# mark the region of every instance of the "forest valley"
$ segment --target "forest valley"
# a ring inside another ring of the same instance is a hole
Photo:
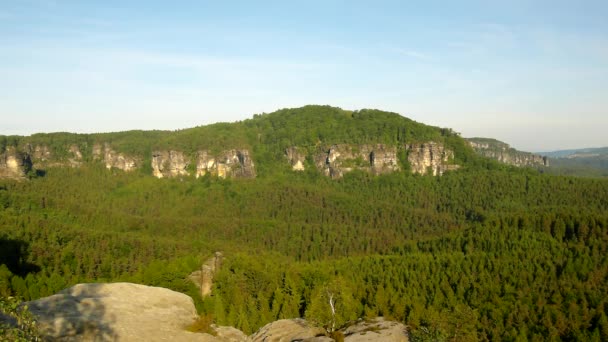
[[[608,341],[608,180],[548,175],[533,169],[510,167],[479,156],[452,130],[422,125],[393,113],[374,111],[351,112],[321,105],[266,113],[238,123],[209,125],[176,132],[152,131],[78,135],[63,133],[25,137],[4,137],[4,148],[33,142],[46,143],[59,155],[72,143],[90,147],[98,139],[109,141],[122,153],[145,153],[168,146],[193,154],[199,146],[249,148],[256,163],[256,178],[222,178],[211,175],[155,179],[145,167],[131,172],[107,168],[86,156],[79,167],[51,166],[24,181],[0,180],[0,296],[30,300],[50,295],[76,283],[125,281],[170,288],[193,296],[201,316],[217,324],[234,326],[248,334],[276,319],[300,317],[332,330],[359,318],[382,316],[408,324],[412,340],[488,341],[563,340]],[[336,180],[326,176],[314,167],[310,151],[320,144],[367,143],[399,144],[437,140],[454,151],[453,162],[462,166],[439,176],[412,174],[405,150],[398,172],[377,175],[357,169]],[[204,298],[186,277],[217,250],[224,253],[223,267],[215,274],[212,295]],[[307,166],[304,171],[293,171],[282,153],[290,146],[304,146]]]

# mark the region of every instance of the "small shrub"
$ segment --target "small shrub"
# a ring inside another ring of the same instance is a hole
[[[200,315],[198,319],[187,328],[187,330],[192,332],[199,333],[206,333],[216,337],[217,334],[215,330],[212,326],[214,322],[213,316],[210,314],[203,314],[205,315]]]

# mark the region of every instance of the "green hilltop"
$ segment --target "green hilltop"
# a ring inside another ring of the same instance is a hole
[[[40,133],[25,137],[17,136],[0,136],[0,151],[7,146],[18,146],[23,149],[26,144],[48,146],[53,156],[68,158],[68,146],[75,145],[79,147],[86,159],[91,159],[90,150],[95,143],[109,143],[116,152],[145,157],[155,150],[178,150],[191,157],[200,149],[218,152],[227,148],[240,148],[252,151],[255,161],[264,164],[281,161],[286,148],[293,146],[299,147],[310,153],[320,146],[329,146],[335,144],[384,144],[402,146],[407,143],[439,142],[455,152],[456,163],[472,162],[479,159],[469,147],[464,139],[450,129],[428,126],[414,121],[395,113],[372,109],[350,111],[328,106],[309,105],[301,108],[282,109],[272,113],[256,114],[250,119],[232,123],[219,123],[173,131],[142,131],[138,130],[112,133],[79,134],[67,133]]]

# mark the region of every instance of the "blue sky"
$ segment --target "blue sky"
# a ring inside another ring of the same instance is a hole
[[[348,109],[375,108],[393,111],[423,123],[452,128],[466,136],[488,136],[505,141],[517,148],[533,151],[608,145],[608,1],[313,1],[103,1],[3,0],[0,10],[0,134],[26,134],[57,131],[84,132],[115,131],[134,129],[178,129],[220,121],[236,121],[281,108],[315,104],[328,104]]]

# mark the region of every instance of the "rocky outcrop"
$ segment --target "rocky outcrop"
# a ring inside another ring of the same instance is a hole
[[[215,332],[215,336],[203,333],[195,333],[185,330],[198,319],[192,297],[163,288],[127,283],[79,284],[64,290],[55,295],[24,303],[37,321],[39,331],[44,340],[61,341],[152,341],[269,342],[295,341],[322,342],[334,341],[323,328],[313,326],[305,320],[300,318],[279,320],[266,325],[248,337],[241,331],[232,327],[210,325]],[[356,342],[367,341],[388,341],[403,342],[408,341],[407,328],[401,323],[385,320],[381,317],[370,320],[361,320],[339,331],[344,335],[344,341]]]
[[[196,172],[196,178],[208,174],[222,178],[256,178],[255,166],[248,150],[242,149],[238,150],[234,149],[221,152],[216,156],[214,156],[207,151],[203,150],[197,153]]]
[[[302,341],[309,342],[334,341],[335,340],[327,336],[325,330],[321,328],[311,326],[306,320],[299,318],[294,319],[284,319],[270,323],[261,328],[255,333],[248,337],[247,341],[256,342]],[[401,323],[392,321],[386,321],[383,317],[379,317],[369,320],[360,320],[356,323],[340,331],[344,336],[344,341],[354,342],[375,341],[398,342],[408,342],[408,336],[407,327]]]
[[[29,154],[20,152],[14,147],[7,147],[4,153],[0,154],[0,178],[14,179],[18,180],[25,179],[28,173],[32,168],[32,163]]]
[[[477,154],[489,158],[491,158],[503,163],[520,167],[530,167],[549,166],[549,161],[547,157],[542,156],[526,152],[516,150],[505,143],[494,139],[484,138],[468,138],[467,141]]]
[[[407,145],[406,148],[408,152],[408,161],[411,167],[412,173],[425,174],[431,174],[434,176],[441,175],[447,171],[458,169],[459,165],[450,164],[454,157],[453,151],[446,149],[442,143],[432,142],[412,144]]]
[[[327,176],[335,179],[340,178],[346,173],[356,169],[370,172],[374,174],[381,174],[394,172],[400,170],[397,158],[397,148],[394,146],[387,146],[382,144],[370,145],[359,145],[337,144],[323,150],[315,155],[314,160],[317,168]]]
[[[201,267],[201,269],[194,272],[190,274],[188,278],[197,286],[200,290],[201,297],[205,297],[211,294],[213,283],[213,279],[214,275],[218,272],[222,265],[223,259],[223,254],[220,252],[215,252],[214,256],[206,260]]]
[[[93,160],[102,160],[104,163],[107,169],[116,168],[125,171],[131,171],[137,169],[137,160],[134,158],[126,155],[122,153],[118,153],[112,149],[108,143],[104,143],[103,149],[101,144],[95,144],[93,147]]]
[[[295,319],[285,319],[276,321],[268,324],[261,328],[247,339],[247,341],[256,342],[271,342],[294,341],[312,341],[318,336],[325,336],[325,330],[321,328],[312,326],[304,319],[297,318]]]
[[[33,167],[37,168],[41,164],[43,164],[51,160],[52,156],[51,152],[48,146],[44,145],[39,145],[33,146],[30,144],[26,144],[24,150],[24,152],[30,155],[31,160],[33,164]]]
[[[190,175],[187,169],[190,163],[188,159],[184,157],[182,152],[172,150],[170,151],[157,151],[153,152],[151,164],[154,176],[158,178],[169,177],[186,176]]]
[[[68,152],[72,154],[72,157],[67,159],[71,167],[77,167],[81,165],[83,157],[79,147],[76,145],[71,145],[68,150]]]
[[[210,325],[215,332],[217,340],[224,342],[243,342],[247,341],[247,336],[241,331],[233,327],[227,326],[222,326]]]
[[[301,152],[298,148],[299,147],[290,147],[285,150],[285,155],[289,161],[290,165],[292,166],[292,170],[297,171],[302,171],[306,168],[304,167],[305,159],[305,154]]]
[[[407,327],[401,323],[393,321],[387,321],[380,317],[370,320],[360,320],[357,324],[350,326],[344,330],[345,341],[352,342],[378,341],[395,342],[408,342],[408,336]]]
[[[26,303],[30,311],[38,321],[40,331],[46,339],[56,341],[218,341],[214,336],[188,332],[184,329],[198,317],[192,299],[186,295],[163,288],[127,283],[112,283],[110,284],[79,284],[62,291],[55,295]]]

